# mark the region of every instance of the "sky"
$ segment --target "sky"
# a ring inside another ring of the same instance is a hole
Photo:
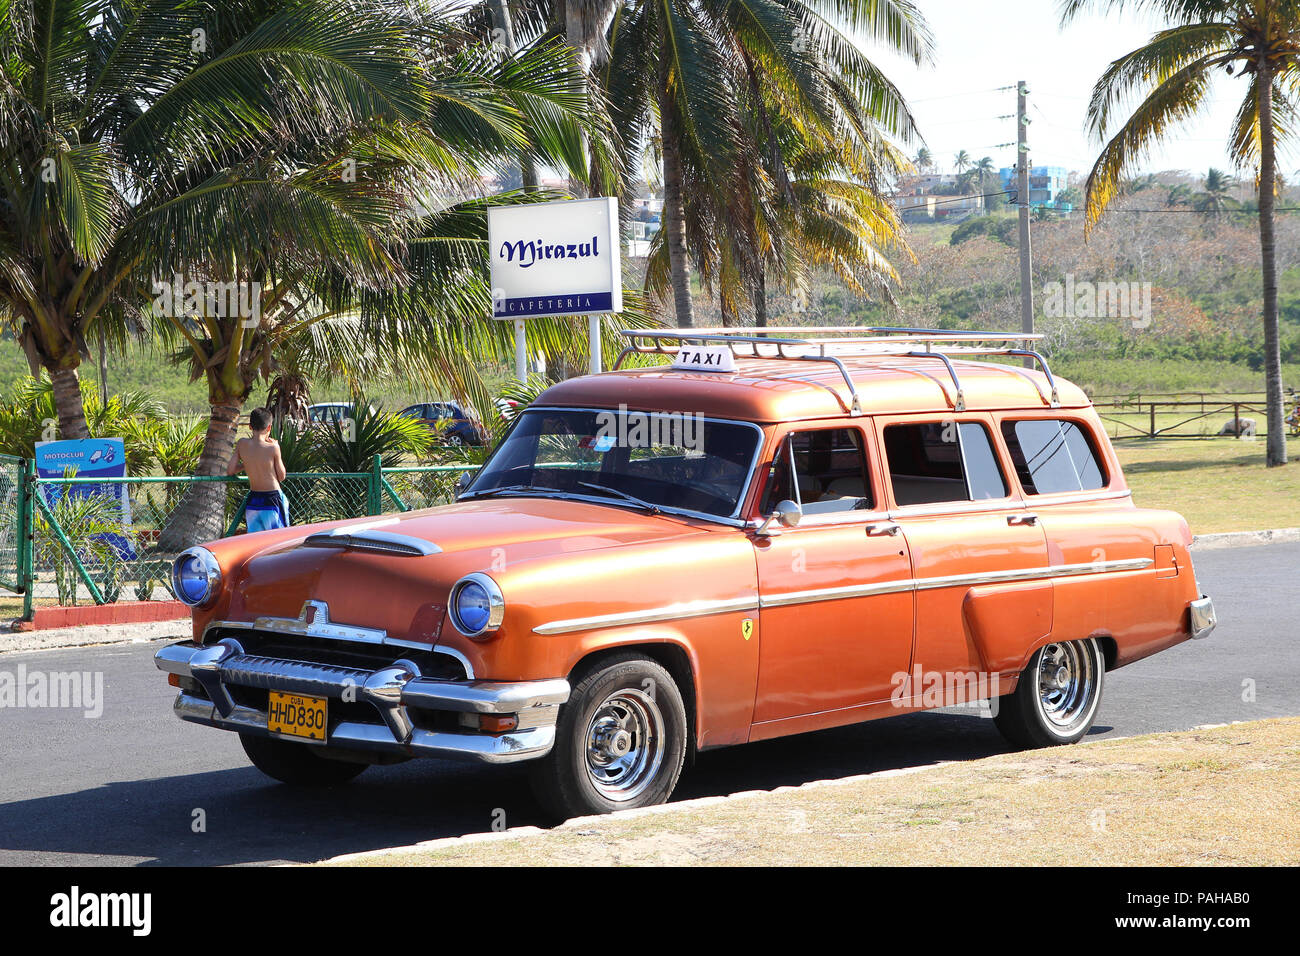
[[[1133,14],[1083,14],[1062,30],[1056,0],[999,0],[993,3],[973,3],[968,0],[913,0],[932,26],[936,41],[935,66],[918,68],[908,61],[866,48],[912,105],[921,131],[940,171],[952,171],[953,157],[963,148],[976,159],[991,155],[997,167],[1014,165],[1015,148],[1016,130],[1014,118],[998,118],[1016,111],[1015,89],[995,90],[1025,80],[1029,88],[1029,141],[1034,165],[1061,166],[1087,174],[1098,156],[1099,147],[1086,132],[1085,113],[1093,86],[1110,61],[1146,43],[1160,22]],[[1170,146],[1152,155],[1140,171],[1185,170],[1203,177],[1210,166],[1232,170],[1225,146],[1236,110],[1245,95],[1245,81],[1224,75],[1214,83],[1212,107],[1170,139]],[[1281,170],[1288,178],[1296,173],[1300,158],[1291,154],[1279,157]]]

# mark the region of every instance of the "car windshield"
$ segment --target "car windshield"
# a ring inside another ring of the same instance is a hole
[[[519,494],[543,496],[561,494],[608,500],[611,505],[649,510],[666,509],[730,518],[737,515],[762,435],[758,427],[749,424],[711,420],[693,414],[605,410],[529,409],[462,497]]]

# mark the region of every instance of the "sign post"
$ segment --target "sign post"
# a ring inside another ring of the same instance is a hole
[[[589,199],[488,207],[488,226],[494,318],[515,322],[516,373],[522,382],[528,376],[524,321],[529,318],[588,315],[589,330],[590,370],[594,373],[601,371],[600,316],[622,312],[621,257],[617,200],[611,196]]]

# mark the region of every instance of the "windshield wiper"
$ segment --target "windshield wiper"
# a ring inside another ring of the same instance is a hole
[[[583,481],[579,481],[575,484],[615,495],[633,504],[637,505],[652,514],[660,514],[660,508],[656,505],[617,489],[601,484]]]
[[[470,498],[489,497],[506,493],[523,493],[538,492],[563,494],[562,489],[526,484],[518,484],[487,489],[477,492],[472,492],[462,496],[464,498]]]

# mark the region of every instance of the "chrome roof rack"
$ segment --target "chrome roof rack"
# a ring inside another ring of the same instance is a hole
[[[942,362],[952,380],[955,394],[946,397],[956,412],[966,411],[964,391],[958,373],[949,356],[1016,356],[1036,360],[1047,380],[1050,393],[1044,394],[1036,381],[1030,379],[1046,405],[1059,408],[1059,390],[1045,358],[1027,345],[1042,339],[1042,334],[887,327],[764,327],[748,328],[624,329],[622,334],[629,340],[613,366],[616,371],[628,354],[671,354],[683,344],[726,345],[737,358],[834,363],[847,384],[850,397],[849,410],[852,415],[862,415],[862,404],[854,382],[840,356],[933,358]]]

